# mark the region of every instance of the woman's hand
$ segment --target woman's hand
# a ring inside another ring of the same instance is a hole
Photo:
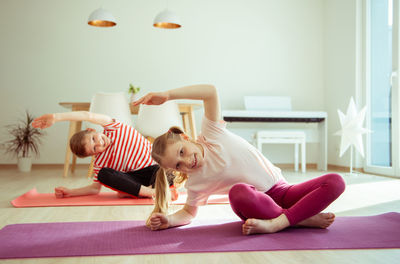
[[[153,213],[150,218],[149,225],[149,226],[151,229],[152,230],[158,230],[165,229],[169,227],[169,221],[167,216],[163,214],[159,213]]]
[[[149,93],[136,101],[132,103],[135,106],[140,104],[153,105],[159,105],[164,103],[169,100],[169,96],[167,92],[161,92],[157,93]]]
[[[45,114],[33,120],[32,125],[33,127],[43,129],[51,126],[56,122],[55,118],[55,114]]]

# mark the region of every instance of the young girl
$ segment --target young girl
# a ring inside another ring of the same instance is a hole
[[[99,193],[102,185],[117,191],[120,197],[138,196],[147,197],[152,197],[155,193],[153,186],[155,181],[155,173],[159,167],[151,157],[151,143],[136,130],[130,126],[119,122],[106,115],[81,111],[61,113],[46,114],[34,120],[32,126],[43,129],[52,126],[55,122],[64,121],[86,121],[103,126],[104,133],[97,132],[93,129],[89,129],[78,132],[71,137],[70,142],[71,151],[79,157],[95,156],[93,183],[84,187],[73,189],[62,187],[55,188],[55,194],[57,198],[90,195]]]
[[[146,223],[152,230],[156,230],[188,224],[196,215],[198,206],[204,205],[211,194],[229,194],[230,203],[233,210],[244,222],[242,229],[243,234],[247,235],[257,233],[274,233],[291,226],[301,226],[326,228],[334,221],[335,215],[331,213],[320,213],[344,191],[345,184],[341,176],[337,174],[328,174],[299,184],[291,185],[286,182],[281,173],[280,169],[276,167],[254,147],[242,138],[228,131],[225,127],[225,123],[220,120],[220,111],[218,95],[215,87],[211,85],[194,85],[158,93],[150,93],[133,103],[136,104],[159,105],[169,100],[180,99],[189,99],[204,100],[204,117],[202,121],[201,133],[197,141],[192,141],[178,128],[174,127],[154,140],[152,152],[152,157],[161,167],[156,176],[156,207]],[[185,186],[188,192],[188,197],[186,203],[182,209],[171,215],[166,215],[166,200],[168,189],[165,173],[170,170],[175,170],[188,175]]]

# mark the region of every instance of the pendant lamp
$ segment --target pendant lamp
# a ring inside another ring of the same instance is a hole
[[[179,17],[173,12],[167,9],[165,9],[165,10],[159,13],[155,18],[153,24],[154,27],[162,28],[167,29],[174,29],[179,28],[181,27],[181,23]]]
[[[116,25],[117,24],[115,19],[113,15],[106,10],[102,8],[99,8],[91,13],[88,20],[88,24],[92,26],[101,27],[112,27]]]

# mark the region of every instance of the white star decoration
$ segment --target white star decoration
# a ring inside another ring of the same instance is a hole
[[[334,135],[341,135],[340,157],[344,154],[349,147],[353,145],[364,158],[364,150],[363,146],[362,135],[371,132],[370,130],[362,127],[365,118],[366,110],[366,106],[359,112],[357,112],[356,106],[352,96],[345,116],[338,108],[338,112],[341,126],[341,130],[337,131]]]

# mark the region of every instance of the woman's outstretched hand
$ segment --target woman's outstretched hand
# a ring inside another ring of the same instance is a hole
[[[45,114],[33,120],[32,125],[33,127],[43,129],[52,126],[55,122],[55,115],[53,114]]]
[[[152,230],[158,230],[165,229],[169,227],[169,223],[168,218],[166,215],[159,213],[153,213],[150,218],[149,225],[149,226],[151,229]]]
[[[149,93],[146,95],[137,100],[132,103],[135,106],[140,104],[151,105],[159,105],[165,103],[169,98],[168,93],[166,92],[159,92],[157,93]]]

